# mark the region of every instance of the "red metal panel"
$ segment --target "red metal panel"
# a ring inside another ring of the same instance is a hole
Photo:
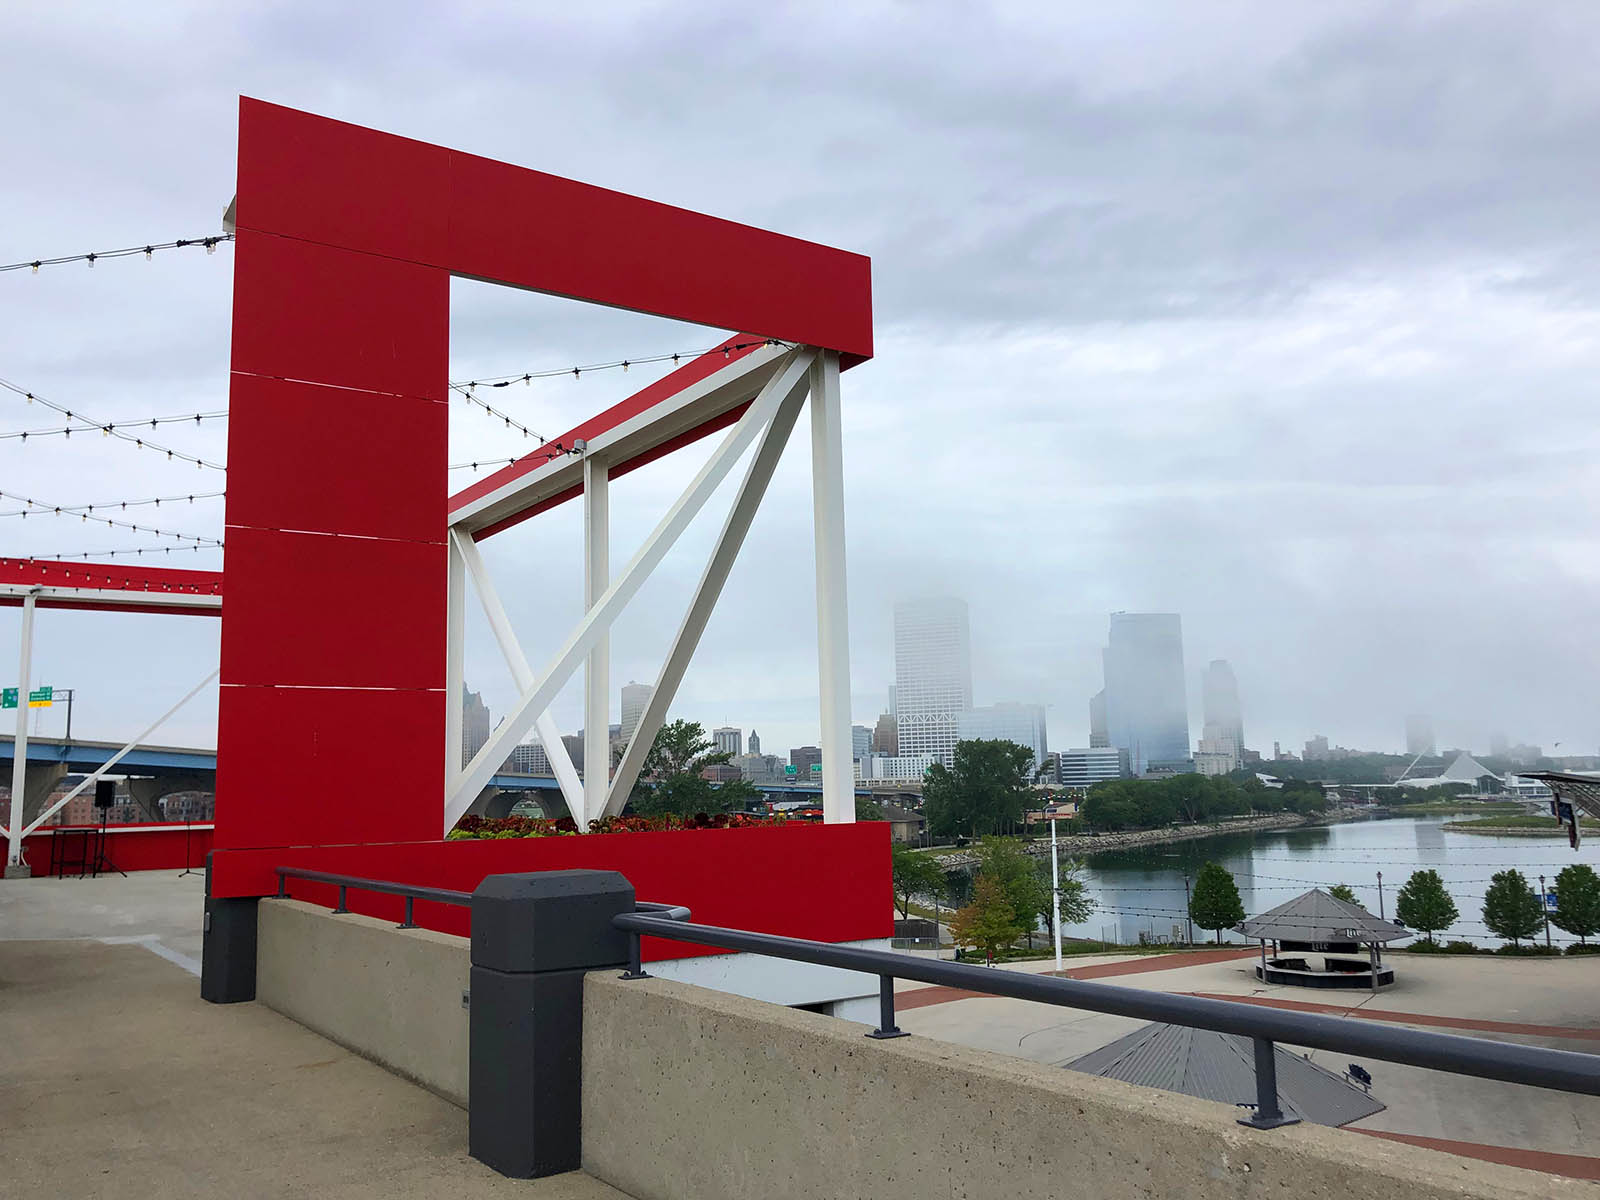
[[[858,360],[872,357],[870,260],[859,255],[532,170],[461,153],[451,153],[450,268],[455,272],[579,299],[835,349]]]
[[[151,567],[131,562],[123,564],[80,563],[0,557],[0,583],[59,587],[79,587],[100,590],[119,590],[220,595],[222,590],[222,576],[220,572]]]
[[[443,449],[448,435],[448,403],[349,389],[334,389],[249,375],[234,375],[229,410],[237,446],[231,464],[226,512],[229,526],[325,531],[436,542],[444,539],[445,527],[437,499],[447,486]]]
[[[387,258],[241,229],[236,240],[232,368],[236,372],[439,400],[447,399],[449,283],[447,272]],[[240,441],[237,428],[230,428],[230,475],[239,468],[232,456]]]
[[[447,243],[450,152],[443,148],[251,99],[241,97],[236,222],[241,229],[261,230],[422,263],[444,264]]]
[[[229,848],[361,842],[396,839],[438,839],[442,824],[444,696],[442,691],[320,689],[224,686],[219,706],[216,846]],[[384,753],[394,757],[380,777],[362,776],[355,768],[374,765]]]
[[[180,823],[112,825],[106,828],[106,855],[118,870],[127,871],[203,868],[213,844],[213,832],[210,824],[196,825],[188,830]],[[44,876],[51,867],[51,840],[64,827],[48,826],[23,839],[24,860],[32,867],[35,876]],[[70,852],[75,855],[79,849],[75,845]]]
[[[893,903],[889,868],[890,828],[884,821],[846,825],[794,825],[736,830],[346,846],[217,854],[212,862],[212,889],[215,896],[269,895],[276,891],[275,866],[295,866],[385,880],[471,891],[490,874],[576,868],[616,869],[631,880],[640,899],[689,905],[698,922],[834,942],[886,937],[892,933]],[[427,927],[461,935],[469,932],[466,910],[419,904],[416,919]],[[351,910],[399,921],[401,900],[350,891]],[[713,949],[647,938],[645,957],[651,960],[720,953]],[[295,883],[291,895],[332,905],[332,889]]]
[[[229,597],[221,650],[223,684],[244,684],[378,688],[442,688],[445,674],[446,556],[443,544],[228,528]],[[320,713],[306,714],[317,725],[326,721]],[[219,740],[219,752],[233,749]]]

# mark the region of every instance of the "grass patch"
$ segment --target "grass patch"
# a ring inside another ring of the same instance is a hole
[[[1566,837],[1566,830],[1551,817],[1524,813],[1518,814],[1506,814],[1447,823],[1445,828],[1469,832],[1493,832],[1497,830],[1531,830],[1545,833],[1553,837]],[[1600,832],[1600,822],[1584,817],[1581,827],[1584,832]]]

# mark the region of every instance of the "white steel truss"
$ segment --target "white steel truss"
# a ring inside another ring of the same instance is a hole
[[[516,745],[534,728],[544,743],[568,808],[581,831],[595,818],[621,813],[686,671],[808,394],[811,398],[824,820],[832,824],[854,820],[854,786],[850,739],[848,625],[846,605],[838,354],[817,349],[769,347],[748,356],[590,441],[580,464],[564,459],[452,512],[449,597],[447,763],[443,825],[446,832],[462,817]],[[473,534],[573,487],[580,472],[583,485],[585,614],[541,673],[529,669],[473,541]],[[760,440],[659,674],[654,692],[611,780],[609,776],[609,628],[751,444]],[[661,436],[662,426],[685,431],[749,399],[747,409],[617,577],[609,579],[609,467],[636,454],[641,440]],[[470,576],[520,693],[516,704],[471,761],[460,768],[464,582]],[[581,785],[546,710],[582,662],[585,668],[585,776]]]

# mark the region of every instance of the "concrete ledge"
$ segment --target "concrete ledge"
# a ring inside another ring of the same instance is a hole
[[[1600,1198],[1596,1185],[1378,1141],[1308,1124],[1262,1133],[1240,1127],[1230,1107],[915,1037],[874,1043],[852,1024],[660,979],[627,982],[597,971],[585,979],[583,1034],[583,1166],[591,1175],[644,1200],[715,1200],[767,1195],[923,1200],[930,1196],[1039,1198],[1069,1195],[1111,1200],[1210,1196],[1232,1200],[1549,1200],[1553,1197]]]
[[[266,1006],[421,1085],[463,1108],[467,1106],[469,1013],[461,1004],[470,980],[469,940],[423,929],[401,930],[391,923],[355,914],[334,914],[325,909],[294,900],[263,899],[259,904],[256,997]]]

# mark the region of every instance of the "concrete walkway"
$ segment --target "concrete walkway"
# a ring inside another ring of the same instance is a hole
[[[466,1113],[255,1003],[217,1007],[200,1001],[197,979],[144,944],[105,944],[98,941],[0,940],[0,1196],[128,1197],[434,1198],[523,1197],[533,1200],[602,1200],[623,1194],[579,1172],[535,1182],[504,1179],[466,1155]]]

